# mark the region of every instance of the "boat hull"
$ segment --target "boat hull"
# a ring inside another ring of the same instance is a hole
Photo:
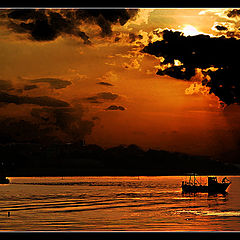
[[[186,193],[195,193],[199,192],[206,193],[222,193],[226,192],[226,190],[230,184],[231,183],[218,183],[211,186],[205,186],[199,185],[197,186],[185,184],[186,185],[182,185],[182,191]]]

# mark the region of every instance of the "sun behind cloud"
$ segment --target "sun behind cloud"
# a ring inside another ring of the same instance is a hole
[[[183,32],[185,36],[192,36],[200,34],[200,33],[196,28],[191,25],[184,25],[186,26],[182,29],[182,33]]]

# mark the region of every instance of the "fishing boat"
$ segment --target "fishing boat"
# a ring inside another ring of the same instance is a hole
[[[0,176],[0,184],[9,184],[10,182],[8,178],[4,176]]]
[[[231,182],[225,176],[219,183],[217,177],[209,176],[208,179],[208,184],[206,185],[202,185],[196,178],[196,174],[194,174],[191,176],[190,174],[189,181],[182,181],[182,192],[185,193],[195,193],[199,192],[204,193],[225,193]]]

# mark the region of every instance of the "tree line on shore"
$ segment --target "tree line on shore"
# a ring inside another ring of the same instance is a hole
[[[215,160],[207,156],[196,156],[183,153],[152,149],[144,150],[138,146],[133,144],[127,146],[121,145],[105,149],[95,144],[86,145],[78,144],[55,144],[43,146],[39,144],[23,143],[10,144],[0,145],[0,149],[2,170],[9,176],[31,176],[82,175],[95,175],[99,176],[108,175],[183,175],[194,172],[200,174],[237,174],[240,172],[238,168],[230,164]]]

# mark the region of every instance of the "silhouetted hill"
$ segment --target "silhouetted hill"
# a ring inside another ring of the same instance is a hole
[[[55,144],[43,146],[44,145],[27,143],[21,144],[19,143],[15,144],[10,144],[0,145],[0,149],[2,170],[8,176],[85,176],[96,176],[133,175],[184,175],[193,172],[204,175],[231,174],[239,174],[240,170],[235,166],[221,161],[217,161],[205,156],[195,156],[182,153],[150,149],[145,151],[138,146],[133,144],[128,146],[122,145],[106,149],[94,144],[84,146],[80,143],[72,144]]]

